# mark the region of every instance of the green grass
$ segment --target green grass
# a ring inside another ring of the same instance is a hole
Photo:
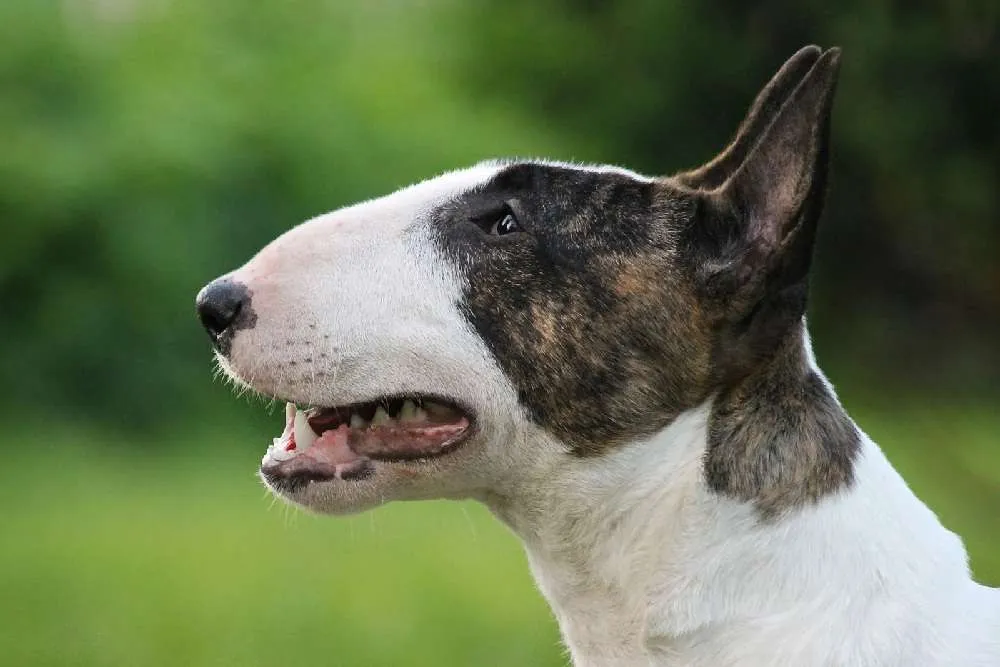
[[[36,430],[31,439],[8,436],[0,479],[0,536],[0,644],[3,664],[21,666],[298,665],[565,665],[555,624],[532,583],[518,542],[479,505],[455,503],[398,504],[347,520],[315,517],[272,504],[252,475],[259,452],[206,436],[201,447],[170,445],[154,449],[147,443],[95,444],[93,437],[52,434],[40,439]],[[996,444],[1000,419],[986,411],[897,412],[892,420],[860,411],[859,420],[946,523],[966,539],[979,579],[999,584],[1000,458]],[[26,454],[20,443],[43,440]]]

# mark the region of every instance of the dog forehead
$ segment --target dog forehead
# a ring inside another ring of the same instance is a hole
[[[471,192],[489,194],[508,194],[513,197],[531,197],[536,203],[552,205],[562,203],[583,205],[595,194],[600,195],[610,188],[648,185],[654,180],[631,170],[612,165],[592,165],[537,159],[527,160],[504,160],[485,163],[477,168],[482,169],[489,165],[495,170],[488,180]],[[612,208],[616,202],[604,200],[605,208]]]

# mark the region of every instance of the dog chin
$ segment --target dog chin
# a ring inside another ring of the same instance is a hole
[[[393,462],[373,461],[363,477],[351,479],[335,479],[281,478],[266,472],[263,465],[258,474],[265,486],[275,495],[285,501],[312,512],[328,515],[350,515],[366,511],[394,501],[439,499],[446,498],[458,499],[468,497],[468,493],[457,491],[449,493],[448,489],[455,485],[455,469],[462,465],[451,458],[462,459],[465,447],[458,451],[434,460],[397,461]],[[469,443],[469,447],[475,447],[475,443]]]
[[[269,476],[262,471],[258,474],[269,491],[282,500],[303,509],[319,514],[342,516],[360,513],[397,499],[396,486],[391,479],[393,475],[386,471],[377,471],[366,480],[350,481],[334,480],[306,482],[302,484],[292,485]]]

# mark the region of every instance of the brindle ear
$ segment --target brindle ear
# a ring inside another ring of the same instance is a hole
[[[801,49],[786,62],[757,96],[729,146],[710,162],[697,169],[679,174],[674,177],[688,187],[699,189],[713,189],[723,184],[744,161],[763,133],[770,125],[788,97],[816,62],[822,53],[819,47],[811,45]]]
[[[719,317],[732,324],[744,345],[755,349],[754,356],[766,353],[804,315],[808,273],[817,223],[822,209],[826,180],[831,109],[839,67],[840,50],[835,48],[821,53],[789,96],[753,148],[722,185],[714,191],[695,193],[700,202],[699,213],[688,229],[685,241],[698,283]]]

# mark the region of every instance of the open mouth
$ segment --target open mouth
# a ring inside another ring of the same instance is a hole
[[[268,449],[262,461],[261,472],[271,484],[287,490],[315,481],[363,479],[374,473],[374,461],[394,462],[423,460],[443,455],[458,447],[471,431],[471,419],[466,413],[450,403],[436,399],[416,397],[386,399],[337,407],[300,409],[293,403],[286,403],[284,431]]]

